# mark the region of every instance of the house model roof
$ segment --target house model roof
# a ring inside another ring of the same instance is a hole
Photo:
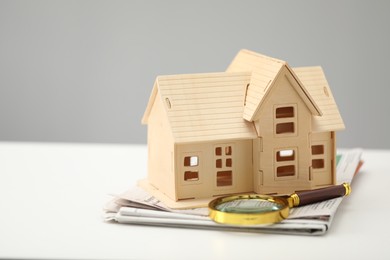
[[[296,81],[296,90],[312,113],[313,117],[312,124],[312,131],[316,132],[327,131],[334,131],[344,129],[344,125],[336,104],[321,67],[290,68],[286,62],[246,50],[241,50],[234,59],[228,68],[227,72],[162,76],[157,77],[142,121],[143,125],[148,123],[148,118],[156,98],[161,98],[171,129],[175,142],[182,143],[201,141],[229,139],[252,139],[258,137],[252,122],[264,101],[269,94],[278,75],[283,68],[287,68]]]
[[[229,72],[236,71],[252,71],[252,77],[247,93],[246,104],[243,117],[249,121],[254,121],[258,111],[266,98],[269,94],[279,73],[280,73],[283,67],[286,67],[291,72],[298,84],[298,88],[296,90],[306,104],[313,115],[320,115],[322,114],[319,108],[314,101],[305,88],[285,61],[279,60],[244,49],[238,53],[230,65],[227,70]]]
[[[314,116],[312,122],[312,131],[316,132],[329,131],[334,131],[346,129],[340,114],[336,103],[329,86],[324,73],[321,67],[317,66],[318,67],[307,67],[293,68],[293,70],[299,78],[308,91],[310,95],[321,110],[322,112],[322,116]]]
[[[222,73],[190,74],[186,75],[159,76],[156,80],[150,101],[148,107],[153,104],[155,98],[161,98],[163,102],[165,111],[167,115],[175,142],[181,143],[212,140],[235,139],[255,139],[257,135],[253,124],[242,118],[246,90],[251,78],[251,72],[238,72],[230,73],[224,72]],[[148,114],[152,108],[148,108],[143,119],[143,123],[147,122]]]

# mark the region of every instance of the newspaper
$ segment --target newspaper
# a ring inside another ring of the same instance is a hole
[[[270,225],[240,226],[226,225],[215,223],[208,216],[208,208],[180,209],[172,209],[168,207],[140,187],[134,187],[126,192],[113,198],[105,207],[105,220],[126,224],[187,228],[249,232],[289,234],[310,235],[323,235],[330,227],[338,207],[344,198],[341,197],[291,209],[289,217],[281,222]],[[355,174],[359,169],[362,163],[361,159],[362,153],[362,149],[353,149],[339,152],[337,158],[337,183],[340,184],[344,182],[351,183]]]

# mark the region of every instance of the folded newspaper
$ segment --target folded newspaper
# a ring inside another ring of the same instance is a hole
[[[249,232],[290,234],[309,235],[323,235],[330,227],[338,207],[344,198],[341,197],[291,209],[289,217],[281,222],[271,225],[247,226],[234,226],[219,224],[212,221],[208,216],[208,208],[182,209],[172,209],[168,207],[140,187],[136,186],[122,194],[117,196],[108,203],[104,209],[105,213],[104,217],[106,221],[112,221],[125,224],[187,228]],[[361,159],[362,153],[362,149],[353,149],[349,150],[339,151],[337,157],[337,183],[340,184],[345,182],[351,183],[354,176],[359,169],[362,163]]]

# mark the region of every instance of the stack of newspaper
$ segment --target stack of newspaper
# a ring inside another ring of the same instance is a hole
[[[212,230],[223,230],[249,232],[274,233],[309,235],[320,235],[325,234],[330,227],[338,207],[344,198],[341,197],[291,209],[289,217],[281,222],[272,225],[244,226],[235,226],[219,224],[212,221],[208,216],[208,208],[185,209],[181,210],[169,208],[160,201],[138,186],[133,188],[122,194],[114,197],[105,207],[105,220],[126,224],[187,228],[205,229]],[[351,183],[354,176],[358,171],[362,163],[361,159],[362,153],[362,149],[354,149],[339,152],[337,158],[337,183],[340,184],[345,182]]]

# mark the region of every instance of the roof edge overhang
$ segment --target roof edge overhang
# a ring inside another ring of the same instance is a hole
[[[286,62],[283,60],[281,60],[270,56],[264,55],[260,53],[243,48],[244,49],[240,49],[230,63],[227,68],[226,71],[229,71],[230,67],[233,66],[233,65],[239,57],[239,56],[244,54],[256,56],[256,57],[271,61],[273,62],[280,63],[284,64]]]
[[[158,89],[157,84],[158,86],[158,79],[156,79],[152,89],[151,95],[150,95],[148,103],[143,116],[141,120],[141,122],[143,125],[147,125],[148,123],[148,119],[154,103],[155,99],[157,95]]]
[[[269,95],[270,91],[273,87],[277,79],[280,75],[283,67],[283,65],[274,78],[269,84],[266,88],[266,92],[263,96],[261,100],[259,102],[256,108],[253,112],[250,117],[249,117],[244,114],[243,118],[248,121],[251,122],[255,121],[262,106],[265,100],[266,100]]]

